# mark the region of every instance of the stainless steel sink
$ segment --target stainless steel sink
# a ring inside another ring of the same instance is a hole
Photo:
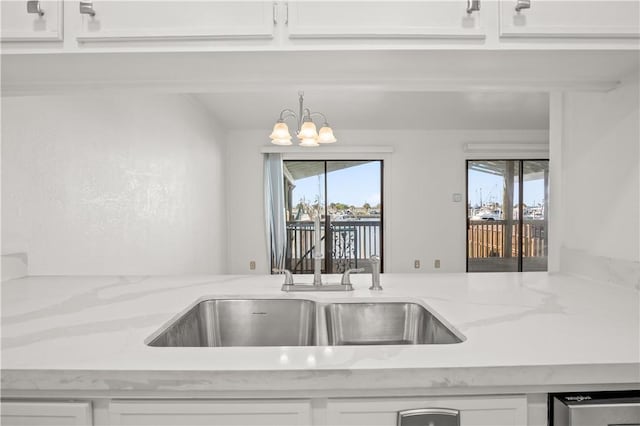
[[[349,302],[331,303],[300,299],[242,299],[226,298],[205,300],[196,304],[148,339],[148,346],[171,347],[277,346],[358,345],[439,344],[462,342],[460,337],[420,304],[403,301],[395,302]]]
[[[295,299],[210,299],[199,303],[177,319],[149,343],[150,346],[211,347],[240,346],[307,346],[315,344],[316,319],[316,310],[314,301]]]
[[[329,345],[390,345],[413,344],[437,344],[460,343],[461,339],[430,312],[419,304],[403,302],[378,302],[376,303],[336,303],[328,304],[325,308],[327,335],[327,341]]]

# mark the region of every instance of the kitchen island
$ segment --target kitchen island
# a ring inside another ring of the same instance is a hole
[[[460,397],[474,395],[532,395],[555,391],[636,389],[640,382],[640,294],[638,289],[563,275],[543,273],[488,273],[480,274],[382,274],[383,292],[369,292],[370,274],[352,275],[354,292],[281,293],[282,276],[77,277],[31,277],[2,282],[2,398],[58,398],[92,400],[97,414],[117,398],[148,399],[173,398],[223,399],[232,398],[311,401],[308,411],[316,424],[337,422],[327,407],[328,398],[361,398]],[[191,348],[185,347],[150,347],[145,343],[157,330],[202,298],[240,297],[299,298],[321,301],[385,301],[408,300],[423,304],[465,337],[463,343],[436,345],[260,347]],[[312,281],[310,276],[300,276],[299,281]],[[95,424],[101,424],[100,415],[94,414]],[[339,282],[339,276],[330,276],[329,281]]]

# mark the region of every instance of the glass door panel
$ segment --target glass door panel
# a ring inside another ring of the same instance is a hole
[[[504,160],[489,160],[485,161],[468,161],[467,166],[467,272],[500,272],[519,271],[520,243],[520,228],[518,224],[519,210],[518,203],[520,191],[520,165],[518,161]]]
[[[549,165],[547,160],[542,161],[526,160],[523,163],[523,210],[522,271],[546,271],[548,259],[548,220],[547,216],[548,206]]]
[[[333,273],[343,272],[347,269],[364,268],[366,272],[371,273],[371,268],[369,260],[372,255],[382,256],[382,229],[381,225],[382,209],[382,161],[348,161],[327,161],[327,194],[328,209],[327,216],[330,222],[328,241],[331,241],[330,251],[326,253],[326,258],[329,259],[327,267]]]
[[[285,263],[285,267],[295,273],[312,274],[314,269],[314,250],[324,253],[324,240],[323,221],[326,203],[325,196],[325,161],[284,161],[284,185],[287,232],[287,239],[288,243]],[[320,229],[316,229],[315,223],[316,217],[320,217],[321,222]],[[316,233],[320,231],[320,246],[316,248],[317,242]]]

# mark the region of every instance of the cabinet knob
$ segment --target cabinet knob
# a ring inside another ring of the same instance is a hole
[[[415,409],[400,411],[398,413],[397,426],[460,426],[460,415],[459,410],[440,408],[424,408],[422,409]]]
[[[28,1],[27,2],[27,12],[31,14],[37,14],[41,17],[45,14],[41,7],[40,1],[36,0],[30,0]]]
[[[517,0],[517,2],[515,8],[516,11],[519,12],[524,9],[528,9],[531,7],[531,3],[530,0]]]
[[[86,14],[92,16],[90,17],[94,17],[96,13],[93,7],[93,2],[91,1],[80,1],[79,6],[79,10],[81,14]]]

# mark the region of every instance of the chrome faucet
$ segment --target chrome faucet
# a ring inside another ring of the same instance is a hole
[[[381,291],[383,289],[380,284],[380,257],[375,255],[370,257],[370,261],[372,269],[372,284],[369,290]]]
[[[292,273],[288,270],[286,269],[282,269],[274,268],[273,267],[272,272],[277,273],[284,273],[285,277],[285,280],[283,286],[288,285],[292,285],[294,284],[293,277]]]
[[[360,272],[364,272],[364,268],[358,268],[356,269],[347,269],[343,274],[341,280],[341,285],[347,286],[351,286],[352,285],[350,281],[350,273],[356,272],[356,273]]]
[[[289,270],[273,268],[275,269],[271,270],[275,273],[282,273],[286,276],[283,284],[281,290],[286,292],[295,291],[353,291],[353,287],[350,281],[350,274],[353,272],[363,272],[364,268],[352,269],[348,269],[343,273],[340,284],[323,284],[321,280],[321,276],[320,272],[314,273],[314,279],[313,284],[298,284],[294,283],[293,275]]]

